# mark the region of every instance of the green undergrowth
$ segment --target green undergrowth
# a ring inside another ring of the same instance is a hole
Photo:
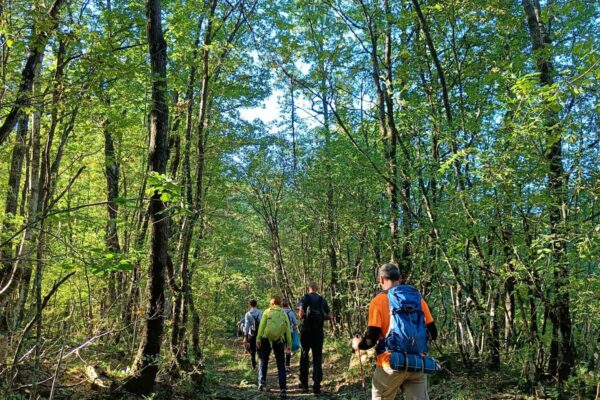
[[[569,399],[594,399],[599,374],[588,373],[578,373],[561,387],[553,384],[543,385],[528,385],[517,373],[505,366],[493,372],[482,363],[465,368],[458,362],[453,362],[453,370],[429,376],[429,392],[431,400],[476,400],[485,399],[508,400]],[[256,372],[251,371],[248,357],[243,354],[241,339],[229,338],[224,341],[212,343],[205,348],[207,386],[202,398],[229,399],[261,399],[276,398],[276,390],[266,396],[256,390]],[[343,339],[334,340],[330,337],[325,341],[322,388],[329,393],[329,398],[344,399],[370,399],[370,378],[375,365],[374,354],[370,352],[361,352],[366,384],[366,391],[362,390],[359,358],[349,349],[349,340]],[[292,357],[292,373],[288,379],[288,388],[296,388],[299,353]],[[276,371],[273,358],[269,367],[269,376],[272,382],[276,381]],[[291,393],[290,398],[311,399],[310,395]]]
[[[497,400],[578,399],[595,399],[600,374],[583,367],[577,369],[575,375],[560,387],[553,383],[533,385],[505,364],[497,371],[491,371],[483,362],[475,361],[468,368],[461,364],[458,356],[446,348],[443,355],[436,354],[437,347],[431,353],[444,362],[447,370],[429,377],[429,391],[431,399],[466,400],[493,399]],[[272,356],[268,374],[271,391],[267,393],[259,392],[256,387],[257,373],[251,370],[249,356],[244,353],[241,338],[223,332],[208,338],[203,347],[204,385],[200,389],[191,377],[184,373],[175,380],[169,375],[167,357],[165,352],[154,395],[143,397],[151,400],[182,399],[249,399],[264,400],[277,398],[278,393],[275,362]],[[361,384],[360,362],[356,354],[350,350],[349,340],[328,336],[325,343],[322,387],[328,394],[327,398],[355,400],[370,399],[371,376],[375,365],[374,351],[360,352],[365,379],[365,391]],[[121,393],[117,398],[113,392],[91,387],[87,384],[76,384],[83,379],[82,372],[86,365],[96,365],[116,382],[123,381],[130,373],[130,364],[131,355],[100,342],[90,347],[79,357],[69,360],[60,381],[63,386],[56,393],[58,399],[137,399],[141,398]],[[288,394],[291,399],[313,399],[311,395],[304,394],[297,389],[298,379],[299,352],[292,357],[292,372],[288,377]],[[0,400],[19,400],[27,397],[27,390],[11,393],[3,393],[0,389]],[[26,381],[26,371],[21,371],[22,377]],[[46,375],[53,369],[48,364]],[[42,393],[48,391],[42,386]]]

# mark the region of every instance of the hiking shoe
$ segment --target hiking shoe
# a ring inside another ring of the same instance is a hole
[[[287,399],[287,391],[285,390],[281,390],[279,394],[279,398],[283,399]]]
[[[259,384],[258,386],[258,390],[261,391],[266,391],[266,385],[264,384]]]
[[[313,395],[316,396],[320,396],[324,394],[319,387],[314,387],[313,390]]]
[[[308,385],[306,384],[300,383],[298,386],[298,388],[304,392],[307,392],[308,390]]]

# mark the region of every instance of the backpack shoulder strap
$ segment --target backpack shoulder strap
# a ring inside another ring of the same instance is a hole
[[[305,294],[301,300],[301,302],[302,310],[306,312],[310,304],[310,296],[307,294]]]

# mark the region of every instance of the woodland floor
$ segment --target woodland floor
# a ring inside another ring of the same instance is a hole
[[[227,346],[220,348],[215,357],[210,357],[213,362],[207,364],[208,380],[206,398],[217,399],[254,399],[261,400],[278,398],[279,391],[274,360],[270,362],[267,384],[271,391],[265,393],[257,391],[257,373],[250,370],[249,356],[244,354],[240,340],[229,340]],[[326,342],[324,353],[323,378],[322,387],[324,394],[318,398],[355,399],[370,399],[370,378],[375,361],[363,352],[363,362],[366,378],[366,391],[362,388],[357,357],[353,356],[347,349],[333,347]],[[537,397],[524,395],[517,390],[518,382],[495,375],[487,375],[471,374],[467,376],[442,374],[430,380],[430,400],[443,399],[506,399],[533,399]],[[291,372],[288,376],[288,397],[295,399],[317,399],[311,394],[307,394],[298,389],[299,353],[292,356]]]
[[[208,345],[204,349],[206,383],[202,390],[196,389],[185,378],[171,383],[166,375],[159,375],[155,394],[144,398],[149,400],[216,399],[253,399],[262,400],[279,398],[276,367],[272,356],[269,367],[266,393],[257,390],[257,372],[251,370],[249,356],[243,353],[241,338],[228,337]],[[442,373],[429,377],[429,392],[431,400],[451,399],[464,400],[494,399],[499,400],[551,399],[556,398],[551,389],[539,388],[525,394],[518,378],[502,372],[493,373],[482,367],[464,373],[459,366],[455,366],[452,373]],[[358,360],[341,341],[325,340],[322,390],[324,394],[319,398],[370,400],[370,379],[374,363],[373,357],[363,351],[363,362],[366,379],[366,391],[362,389]],[[99,366],[111,376],[115,387],[120,379],[109,372],[122,370],[128,357],[111,356],[104,351],[94,352],[94,348],[88,348],[85,364],[66,367],[54,399],[77,399],[96,400],[119,399],[133,400],[139,398],[112,390],[93,387],[87,382],[82,371],[89,364]],[[303,393],[298,387],[299,352],[292,356],[292,367],[288,377],[288,397],[292,399],[315,399],[314,395]],[[14,385],[21,389],[4,395],[0,389],[0,400],[20,400],[28,398],[27,385]],[[28,382],[27,371],[20,370],[20,382]],[[44,399],[49,392],[46,382],[39,391]],[[45,375],[53,376],[54,367],[48,365]],[[573,399],[593,399],[593,397],[572,396]]]

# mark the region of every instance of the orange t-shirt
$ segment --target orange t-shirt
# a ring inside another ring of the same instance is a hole
[[[390,321],[390,317],[389,300],[386,292],[381,292],[370,302],[369,311],[368,326],[376,327],[380,328],[382,335],[379,340],[384,339],[389,329]],[[377,356],[377,364],[378,366],[390,368],[389,360],[390,356],[390,352],[385,352]],[[421,304],[425,319],[425,325],[434,321],[426,302],[422,298]]]

